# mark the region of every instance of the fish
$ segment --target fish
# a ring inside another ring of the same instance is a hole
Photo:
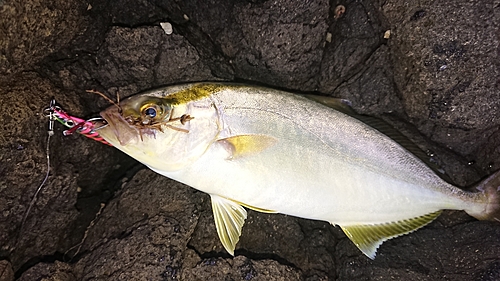
[[[246,208],[266,213],[280,213],[302,218],[325,221],[339,226],[359,250],[369,258],[374,259],[378,248],[386,240],[410,233],[432,222],[444,210],[462,210],[480,220],[500,221],[500,172],[495,173],[475,187],[474,191],[463,190],[447,182],[422,160],[381,130],[376,129],[352,114],[344,102],[325,97],[301,95],[264,87],[229,83],[199,82],[168,86],[139,93],[121,101],[118,105],[111,106],[100,113],[105,122],[98,131],[101,137],[114,146],[142,163],[157,173],[208,194],[210,198],[216,229],[221,242],[227,252],[233,255],[247,215]]]

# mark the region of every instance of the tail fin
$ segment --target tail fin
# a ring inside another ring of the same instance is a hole
[[[483,220],[489,220],[496,221],[500,222],[500,171],[497,171],[492,175],[479,184],[476,188],[483,193],[486,197],[486,206],[484,210],[481,214],[473,216],[478,219]]]

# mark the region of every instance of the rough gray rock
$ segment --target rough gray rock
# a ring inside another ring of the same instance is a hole
[[[46,281],[69,281],[76,280],[76,276],[74,275],[72,266],[66,262],[54,261],[56,262],[44,263],[42,262],[37,264],[25,271],[21,277],[16,280],[27,281],[37,280]]]
[[[12,81],[1,81],[2,110],[4,114],[0,159],[2,163],[0,170],[0,204],[2,212],[0,216],[0,250],[3,255],[9,257],[16,269],[22,264],[33,258],[39,258],[60,251],[78,241],[80,233],[73,233],[74,229],[89,223],[85,217],[78,213],[77,208],[81,208],[85,198],[93,197],[105,199],[106,195],[101,185],[117,179],[116,173],[123,173],[132,163],[127,157],[110,149],[88,158],[96,148],[101,149],[102,145],[77,137],[62,138],[63,127],[55,125],[55,134],[50,141],[51,174],[27,217],[21,233],[21,223],[35,192],[47,173],[46,141],[48,136],[48,119],[44,115],[44,108],[48,107],[50,99],[54,97],[70,111],[77,115],[86,115],[76,95],[66,94],[33,72],[12,76]],[[121,166],[116,164],[109,169],[108,165],[110,159],[123,162]],[[95,208],[95,203],[84,206],[91,210]],[[107,171],[96,173],[96,169],[102,171],[105,166]],[[77,203],[77,196],[85,197]]]
[[[14,270],[13,272],[12,265],[7,260],[3,260],[1,261],[0,262],[0,281],[13,281],[14,279]]]
[[[44,1],[32,1],[28,2],[7,0],[0,3],[0,74],[4,75],[13,74],[32,69],[39,61],[49,54],[57,51],[63,48],[75,37],[85,24],[83,14],[86,7],[84,3],[79,1],[58,1],[51,3]]]
[[[312,92],[349,99],[356,110],[365,114],[381,116],[434,155],[432,159],[441,165],[453,181],[463,186],[469,185],[500,167],[500,147],[498,79],[498,8],[490,1],[421,1],[417,3],[400,1],[243,1],[138,1],[44,2],[29,0],[24,3],[0,0],[0,98],[1,102],[0,175],[0,258],[9,260],[19,280],[394,280],[496,280],[500,278],[500,227],[498,223],[477,221],[460,212],[446,212],[432,224],[414,233],[383,243],[374,262],[361,254],[339,229],[327,223],[274,214],[250,212],[234,257],[223,251],[215,230],[208,196],[146,170],[116,150],[80,136],[62,137],[62,126],[57,126],[51,141],[51,174],[19,236],[21,222],[35,190],[45,175],[47,124],[43,111],[52,96],[71,114],[80,117],[93,117],[110,103],[96,95],[84,92],[90,89],[99,90],[112,98],[129,96],[139,91],[168,84],[202,80],[244,81],[297,91]],[[174,33],[169,35],[160,28],[160,22],[170,22]]]
[[[406,113],[422,132],[433,140],[449,147],[461,154],[474,158],[485,148],[482,141],[471,142],[467,140],[481,134],[484,141],[493,133],[500,123],[500,102],[498,98],[499,86],[498,52],[499,40],[497,34],[499,23],[498,12],[493,1],[443,1],[439,2],[429,1],[401,5],[400,1],[388,1],[381,7],[390,24],[393,37],[387,42],[393,51],[394,80],[400,92]],[[490,163],[477,158],[479,166],[486,168]],[[499,168],[498,164],[494,163],[494,170]]]

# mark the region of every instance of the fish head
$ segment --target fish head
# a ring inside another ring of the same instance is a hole
[[[100,113],[106,124],[99,129],[99,134],[107,141],[117,148],[146,165],[154,169],[165,172],[173,171],[181,169],[199,158],[215,140],[220,130],[217,111],[211,99],[207,97],[200,99],[178,99],[182,92],[156,90],[133,96],[122,101],[117,105],[111,106]]]

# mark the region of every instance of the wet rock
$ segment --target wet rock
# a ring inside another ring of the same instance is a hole
[[[234,65],[237,75],[246,79],[253,80],[282,87],[306,91],[316,90],[318,86],[317,79],[322,58],[327,26],[326,22],[328,14],[328,5],[327,1],[304,2],[292,4],[294,1],[267,1],[261,4],[248,3],[235,6],[233,11],[234,23],[233,28],[224,30],[216,37],[216,41],[221,45],[226,56],[230,58]],[[228,40],[230,35],[236,35],[239,40],[237,45],[233,44],[234,40]]]
[[[147,170],[142,170],[135,176],[124,183],[122,191],[102,209],[101,213],[95,218],[94,222],[86,231],[86,235],[79,245],[70,254],[76,258],[80,258],[75,265],[75,269],[80,279],[87,280],[103,279],[110,280],[162,278],[168,280],[176,279],[182,269],[183,258],[187,248],[187,244],[196,225],[199,214],[198,207],[201,203],[203,195],[187,187]]]
[[[14,272],[10,263],[6,260],[2,260],[1,262],[0,260],[0,281],[13,281],[14,279]]]
[[[14,82],[1,81],[2,111],[7,116],[3,120],[3,135],[0,146],[1,150],[0,157],[2,163],[0,182],[0,204],[2,211],[0,218],[0,238],[2,255],[9,255],[15,269],[31,258],[39,255],[50,254],[56,251],[58,243],[65,238],[65,234],[57,231],[66,228],[72,217],[77,216],[73,206],[76,200],[77,184],[72,174],[74,170],[68,166],[69,170],[49,179],[45,187],[40,193],[23,227],[23,232],[19,233],[24,215],[36,190],[44,178],[47,171],[46,145],[48,121],[43,112],[43,108],[47,106],[51,95],[57,96],[62,102],[76,104],[62,94],[48,82],[42,79],[35,74],[16,75]],[[40,237],[40,233],[54,233],[46,237]],[[52,144],[58,145],[54,142],[61,138],[54,137]],[[52,158],[52,165],[58,161]]]
[[[213,78],[208,67],[202,63],[195,49],[182,37],[176,34],[168,35],[158,26],[154,27],[136,28],[133,29],[117,27],[110,30],[102,49],[97,55],[99,68],[95,70],[98,76],[107,78],[102,85],[106,88],[117,87],[129,87],[132,83],[134,87],[133,91],[167,83],[175,83],[205,80]]]
[[[340,78],[341,84],[338,85],[334,92],[337,95],[350,101],[353,107],[359,114],[380,115],[387,113],[403,113],[402,106],[399,97],[395,94],[395,90],[392,78],[392,68],[390,64],[390,53],[387,45],[381,45],[371,53],[369,57],[364,62],[361,70],[356,72],[349,77]]]
[[[327,26],[326,21],[328,14],[328,1],[319,1],[294,3],[294,1],[264,1],[256,3],[239,1],[229,3],[215,0],[201,3],[197,1],[176,1],[176,9],[170,6],[165,8],[170,14],[175,13],[185,15],[189,20],[182,18],[177,23],[181,33],[199,50],[206,49],[194,42],[196,32],[187,32],[195,28],[188,25],[193,25],[209,36],[203,40],[195,40],[205,45],[216,45],[212,49],[223,56],[219,59],[224,61],[225,67],[232,69],[228,75],[245,80],[250,80],[276,86],[309,91],[316,90],[318,82],[317,77],[321,61]],[[227,78],[224,74],[220,78]],[[210,41],[205,44],[204,40]]]
[[[73,272],[72,266],[64,262],[55,261],[54,263],[39,263],[32,267],[28,270],[17,280],[24,281],[38,280],[43,281],[69,281],[76,280],[76,277]]]
[[[82,16],[87,7],[85,3],[78,1],[57,1],[49,3],[46,1],[29,1],[29,2],[10,0],[0,2],[0,48],[0,74],[4,75],[17,73],[31,69],[42,59],[48,55],[61,49],[72,40],[85,23]]]
[[[229,259],[217,258],[200,259],[192,252],[188,252],[194,257],[187,257],[186,261],[192,263],[184,265],[190,269],[182,271],[182,275],[178,276],[183,280],[269,280],[302,280],[300,272],[292,267],[280,264],[276,261],[272,260],[251,260],[243,256],[238,256]]]
[[[209,68],[201,61],[197,52],[185,38],[175,34],[167,35],[160,26],[135,28],[117,27],[111,28],[98,51],[81,51],[90,53],[75,62],[47,61],[45,73],[60,84],[70,88],[82,88],[86,90],[93,89],[106,93],[112,99],[127,97],[139,91],[164,85],[191,81],[218,80],[211,73]],[[110,103],[92,94],[81,95],[90,105],[92,110],[99,111]]]
[[[370,1],[349,1],[345,3],[337,1],[331,1],[328,33],[331,35],[331,41],[326,44],[321,70],[321,84],[320,91],[324,93],[333,94],[339,86],[350,88],[360,96],[369,95],[373,95],[376,93],[369,93],[374,90],[369,87],[363,88],[364,85],[360,85],[348,86],[354,82],[344,83],[355,75],[362,76],[367,72],[376,71],[379,76],[384,80],[392,81],[392,77],[387,58],[383,58],[381,63],[375,61],[380,61],[380,55],[385,51],[374,53],[386,42],[383,39],[383,34],[388,27],[383,22],[383,16],[375,5]],[[343,7],[344,12],[337,16],[335,11],[339,6]],[[368,75],[365,79],[375,79]],[[368,58],[373,62],[367,63]],[[370,58],[374,55],[379,58]],[[393,89],[388,90],[393,94]],[[334,94],[338,97],[338,92]],[[360,79],[352,79],[358,81]],[[384,63],[386,67],[382,66]]]
[[[48,121],[46,109],[52,96],[69,111],[76,115],[84,116],[83,107],[75,95],[65,93],[35,73],[12,75],[12,81],[1,81],[2,111],[5,115],[2,126],[4,136],[0,140],[0,159],[2,163],[0,170],[0,204],[2,211],[0,219],[1,256],[9,256],[16,270],[29,259],[35,261],[44,256],[52,255],[66,247],[78,239],[71,230],[78,229],[77,217],[85,224],[86,218],[79,216],[76,207],[83,207],[77,200],[78,196],[100,198],[104,197],[102,186],[109,178],[109,172],[116,173],[130,165],[128,158],[111,149],[105,150],[99,155],[90,154],[94,149],[103,146],[96,142],[90,142],[79,137],[62,138],[63,127],[54,126],[54,136],[50,138],[49,148],[50,164],[50,175],[38,194],[36,200],[31,203],[33,197],[47,173],[47,155]],[[105,159],[123,160],[122,166],[117,165],[107,172],[99,172]],[[23,226],[22,223],[30,204],[33,204]],[[95,204],[85,205],[92,212]],[[43,233],[52,233],[49,235],[40,235]]]
[[[496,33],[499,21],[492,2],[488,4],[479,1],[463,2],[444,1],[439,3],[430,1],[408,3],[404,6],[398,1],[388,1],[381,7],[391,26],[391,37],[387,43],[393,50],[394,80],[400,92],[406,112],[421,131],[435,141],[443,144],[464,155],[480,154],[482,142],[470,143],[471,135],[487,135],[491,128],[500,124],[498,89],[498,64],[492,63],[498,59],[497,51],[499,43]],[[484,162],[480,160],[480,164],[484,169],[487,161],[498,158],[498,153]]]

